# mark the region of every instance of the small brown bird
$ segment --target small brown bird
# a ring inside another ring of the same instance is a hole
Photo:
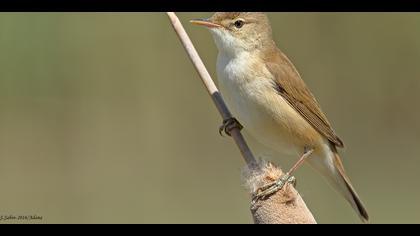
[[[223,97],[237,120],[250,134],[267,147],[281,152],[292,153],[302,157],[298,163],[307,158],[309,164],[323,174],[334,188],[343,195],[357,212],[363,221],[368,221],[368,214],[346,174],[339,156],[337,149],[344,146],[342,140],[337,136],[316,100],[289,59],[278,48],[272,38],[272,30],[268,18],[264,13],[246,12],[218,12],[208,19],[197,19],[190,22],[208,27],[213,36],[219,52],[217,60],[217,70],[220,89]],[[285,185],[281,179],[270,187],[274,188]],[[232,123],[230,120],[224,123]]]

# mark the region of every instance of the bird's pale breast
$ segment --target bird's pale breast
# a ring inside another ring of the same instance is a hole
[[[217,64],[217,68],[219,84],[222,95],[235,117],[241,122],[245,129],[260,142],[264,145],[268,147],[283,153],[295,154],[297,153],[301,154],[305,146],[318,146],[323,139],[317,131],[298,113],[289,104],[274,88],[270,74],[263,64],[244,53],[238,57],[232,58],[219,54]]]

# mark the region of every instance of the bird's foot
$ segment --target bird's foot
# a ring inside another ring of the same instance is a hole
[[[255,193],[252,200],[252,204],[255,204],[258,200],[267,198],[269,196],[277,192],[283,188],[287,183],[292,184],[295,188],[296,186],[296,178],[292,175],[303,163],[314,151],[314,149],[305,147],[304,153],[301,157],[286,174],[282,175],[279,179],[270,183],[266,184],[257,190],[256,195]]]
[[[253,195],[252,201],[252,205],[255,204],[258,200],[262,199],[266,199],[266,198],[282,189],[286,184],[292,184],[295,188],[296,184],[296,179],[295,177],[288,174],[284,174],[278,179],[277,180],[270,183],[266,184],[257,190],[257,193]]]
[[[236,128],[237,128],[240,130],[242,130],[243,127],[236,118],[232,117],[224,120],[222,125],[219,128],[219,133],[222,137],[224,132],[226,134],[230,136],[231,136],[231,131]]]

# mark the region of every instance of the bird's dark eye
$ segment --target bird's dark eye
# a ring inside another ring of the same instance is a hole
[[[244,24],[244,21],[240,20],[238,20],[234,22],[234,26],[237,28],[241,28]]]

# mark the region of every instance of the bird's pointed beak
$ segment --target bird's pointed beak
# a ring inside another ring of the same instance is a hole
[[[190,20],[190,23],[197,25],[205,26],[209,28],[217,28],[222,26],[219,24],[214,23],[209,19],[192,19],[194,20]]]

